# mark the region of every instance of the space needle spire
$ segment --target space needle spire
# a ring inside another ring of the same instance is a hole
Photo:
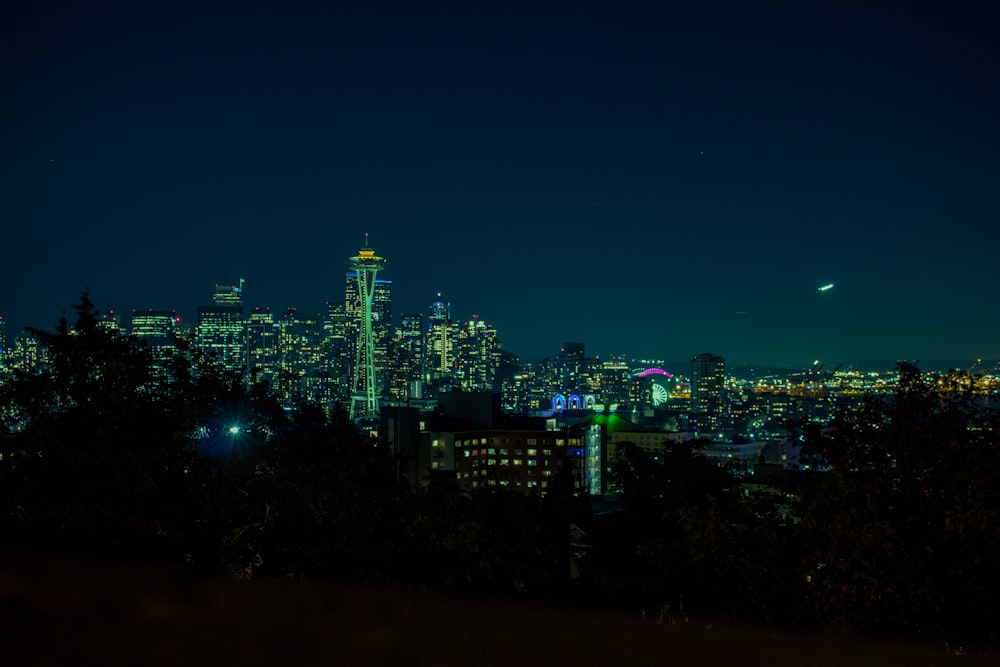
[[[365,233],[365,243],[356,256],[349,258],[347,265],[356,276],[359,301],[359,310],[358,335],[353,376],[350,415],[351,419],[378,415],[378,398],[376,390],[372,317],[372,308],[377,272],[385,266],[387,260],[376,255],[369,245],[368,233]]]

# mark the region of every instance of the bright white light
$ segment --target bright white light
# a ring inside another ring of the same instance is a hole
[[[229,428],[229,433],[235,435],[239,433],[241,429],[237,426],[233,426]]]
[[[833,288],[834,284],[833,283],[829,283],[818,288],[818,291],[824,292],[829,290]]]

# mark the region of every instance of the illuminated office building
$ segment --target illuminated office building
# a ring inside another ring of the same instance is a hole
[[[450,303],[442,300],[442,295],[439,291],[437,294],[437,299],[431,304],[428,318],[430,322],[447,322],[451,320]]]
[[[495,329],[478,319],[478,315],[473,315],[473,319],[459,328],[457,340],[456,373],[459,386],[466,391],[486,391],[495,389],[496,374],[500,359],[500,353]]]
[[[397,331],[394,349],[395,357],[392,370],[392,378],[390,384],[390,393],[397,399],[423,398],[423,375],[425,358],[424,321],[423,314],[417,314],[402,314]]]
[[[439,292],[435,301],[431,304],[427,330],[425,352],[426,376],[428,380],[435,381],[448,380],[452,378],[455,370],[456,347],[458,335],[458,324],[450,321],[450,304],[441,299]]]
[[[131,321],[131,334],[147,345],[151,354],[154,374],[163,375],[168,374],[171,362],[177,352],[177,327],[179,319],[174,310],[137,310],[133,309]]]
[[[286,310],[279,324],[278,346],[283,380],[288,383],[284,388],[288,398],[296,394],[321,404],[328,402],[322,391],[317,394],[317,388],[327,382],[316,379],[329,377],[324,359],[324,333],[323,324],[318,316],[300,313],[295,307]]]
[[[11,346],[5,351],[4,360],[7,371],[35,372],[42,369],[47,365],[49,360],[47,348],[39,343],[37,339],[29,333],[25,333],[20,336],[16,337]]]
[[[111,310],[106,313],[102,313],[96,324],[98,328],[108,331],[120,331],[121,327],[121,316]]]
[[[723,358],[709,353],[704,353],[691,358],[691,396],[690,403],[692,424],[703,429],[717,429],[725,414],[725,363]]]
[[[238,286],[232,286],[216,284],[214,289],[213,298],[213,304],[219,306],[239,306],[242,308],[243,303],[242,299],[243,288],[245,280],[241,278]]]
[[[338,399],[350,399],[349,385],[352,378],[351,371],[354,357],[353,352],[354,343],[349,339],[352,330],[349,324],[345,302],[326,302],[327,309],[323,324],[324,337],[323,342],[325,362],[330,375],[336,381]]]
[[[539,365],[539,378],[551,399],[551,409],[555,411],[589,409],[594,409],[597,403],[597,395],[600,390],[600,372],[595,370],[596,364],[595,360],[586,357],[584,342],[568,342],[563,345],[558,354],[543,359]]]
[[[629,394],[632,380],[628,364],[623,356],[614,356],[601,364],[601,385],[600,394],[602,402],[607,409],[615,410],[630,406]]]
[[[245,339],[242,300],[243,282],[241,278],[239,287],[216,285],[213,295],[213,306],[198,306],[198,322],[195,334],[195,343],[197,348],[210,359],[215,359],[225,370],[240,371],[245,367]]]
[[[247,370],[250,377],[257,381],[274,383],[280,369],[280,360],[278,348],[278,328],[269,309],[257,307],[248,317],[246,323],[246,336]]]

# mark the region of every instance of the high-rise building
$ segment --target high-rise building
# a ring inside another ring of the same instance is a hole
[[[426,352],[427,377],[432,381],[438,382],[451,380],[454,374],[457,353],[456,349],[459,325],[450,321],[437,319],[431,320],[427,334]]]
[[[393,378],[391,382],[390,391],[395,398],[402,399],[423,398],[423,375],[425,359],[424,320],[423,314],[402,314],[395,338],[395,360],[393,366]]]
[[[459,329],[458,338],[457,373],[461,388],[465,391],[491,391],[495,389],[495,380],[500,358],[500,352],[495,329],[479,319],[478,315],[473,315],[473,319]]]
[[[278,350],[278,329],[270,309],[257,307],[249,316],[246,323],[246,336],[247,370],[251,378],[260,381],[274,383],[277,377],[280,367],[280,362]]]
[[[177,352],[177,327],[179,320],[174,310],[156,310],[150,309],[145,311],[132,309],[131,334],[145,343],[150,350],[152,358],[152,368],[155,375],[168,375],[171,362]]]
[[[213,294],[213,306],[199,306],[195,344],[207,357],[216,359],[226,370],[239,371],[246,366],[245,349],[245,339],[242,300],[243,282],[241,278],[239,287],[216,285]]]
[[[375,328],[373,324],[373,302],[375,298],[377,272],[385,266],[387,260],[376,255],[368,245],[368,237],[366,233],[365,238],[365,247],[360,249],[357,255],[348,259],[348,267],[354,275],[357,286],[357,297],[356,306],[349,298],[347,305],[349,314],[356,307],[357,338],[353,373],[350,418],[354,418],[378,415],[378,392],[376,378],[376,362]]]
[[[216,284],[213,295],[213,304],[219,306],[231,306],[236,305],[242,307],[243,304],[242,299],[243,286],[245,281],[241,278],[238,286],[231,286]]]
[[[283,379],[287,379],[289,383],[286,388],[289,396],[297,394],[321,405],[330,401],[326,395],[328,370],[324,362],[323,325],[319,316],[300,313],[295,307],[287,309],[280,321],[278,344]],[[324,386],[318,395],[315,390],[320,383]],[[325,378],[321,383],[318,378]]]
[[[442,295],[439,291],[437,294],[437,299],[430,305],[429,319],[432,323],[436,321],[447,322],[451,320],[450,303],[446,302],[442,299]]]
[[[558,354],[543,359],[539,366],[539,380],[544,383],[547,392],[551,399],[552,410],[574,409],[593,409],[597,403],[597,395],[600,390],[600,372],[594,369],[599,368],[597,361],[585,356],[585,345],[581,342],[568,342],[563,345]]]
[[[725,363],[722,357],[707,352],[690,358],[691,368],[691,418],[693,425],[705,427],[713,429],[718,427],[724,416],[725,408]]]
[[[350,399],[349,385],[352,378],[353,350],[356,339],[355,335],[352,343],[351,337],[353,330],[350,325],[345,302],[327,302],[327,312],[323,322],[324,338],[324,355],[329,372],[337,386],[338,399]]]
[[[49,363],[48,350],[31,333],[25,332],[14,340],[11,346],[5,353],[5,365],[7,370],[16,371],[33,372],[43,368]]]
[[[613,356],[601,364],[601,399],[606,408],[614,410],[619,408],[623,408],[629,405],[629,392],[631,381],[631,376],[624,356]]]
[[[121,328],[121,316],[111,310],[106,313],[101,314],[96,324],[98,328],[111,332],[114,331],[119,331]]]

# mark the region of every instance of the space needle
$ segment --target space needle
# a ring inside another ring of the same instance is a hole
[[[372,318],[372,306],[377,272],[386,265],[386,260],[376,255],[368,244],[368,234],[365,233],[365,247],[360,249],[357,255],[350,258],[347,263],[348,268],[355,273],[358,287],[360,318],[353,376],[350,419],[378,415],[378,399],[376,391]]]

